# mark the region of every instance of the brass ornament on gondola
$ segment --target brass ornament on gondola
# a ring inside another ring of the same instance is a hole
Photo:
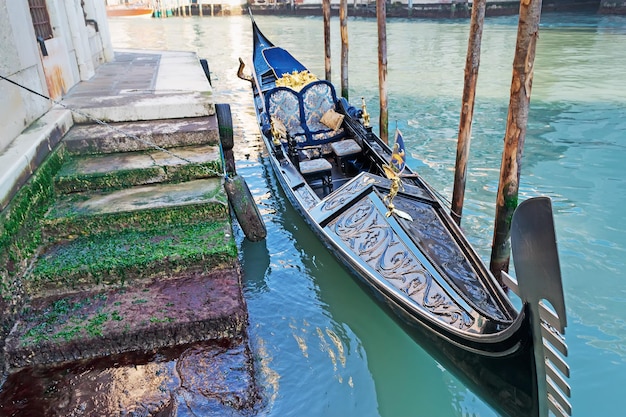
[[[382,166],[386,176],[391,182],[389,194],[382,199],[388,210],[385,216],[389,217],[394,214],[408,221],[413,221],[412,217],[407,213],[395,208],[393,201],[399,191],[403,189],[401,174],[405,167],[405,151],[402,136],[398,129],[396,129],[394,148],[393,149],[389,164],[386,164]]]
[[[307,70],[301,71],[299,72],[294,70],[292,73],[288,73],[282,74],[282,77],[277,79],[275,83],[276,87],[287,87],[292,89],[296,91],[300,91],[303,87],[312,82],[318,80],[318,78]]]
[[[370,116],[368,112],[367,113],[367,108],[364,97],[362,97],[362,105],[361,103],[362,112],[363,126],[367,128],[370,127]]]

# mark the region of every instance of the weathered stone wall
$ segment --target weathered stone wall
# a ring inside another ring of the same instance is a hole
[[[0,54],[0,75],[43,95],[57,99],[62,97],[71,87],[80,81],[90,79],[94,74],[94,69],[102,63],[112,59],[113,55],[104,3],[96,0],[86,0],[83,7],[79,1],[50,0],[46,2],[51,26],[53,27],[54,37],[42,41],[42,46],[37,41],[27,1],[0,0]],[[50,101],[5,80],[0,80],[0,127],[0,153],[28,126],[51,108]],[[41,47],[45,46],[45,54]]]
[[[35,33],[32,25],[27,2],[20,2],[8,0],[0,0],[0,54],[0,75],[44,94],[48,93],[35,38]],[[0,80],[0,127],[0,153],[26,127],[49,109],[50,103],[4,80]],[[32,40],[30,43],[24,40]]]
[[[619,14],[626,15],[626,0],[601,0],[599,11],[599,13],[606,14]]]
[[[468,1],[432,0],[396,0],[389,2],[386,8],[388,17],[412,18],[470,18],[472,4]],[[304,16],[309,15],[322,15],[321,0],[306,0],[302,2],[296,1],[293,5],[287,1],[276,5],[255,3],[251,7],[255,14],[276,14]],[[601,0],[543,0],[543,12],[557,11],[561,12],[574,11],[590,11],[595,13],[598,9]],[[514,15],[519,12],[519,1],[513,0],[501,0],[486,3],[486,16],[505,16]],[[348,1],[348,16],[374,17],[376,14],[375,1]],[[331,14],[338,15],[338,2],[332,1]],[[623,4],[624,0],[609,0],[619,2]]]

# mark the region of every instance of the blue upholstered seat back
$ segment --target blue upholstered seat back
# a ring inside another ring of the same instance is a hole
[[[335,109],[336,97],[334,87],[328,81],[320,80],[306,85],[299,93],[287,87],[277,87],[270,90],[265,94],[267,112],[272,117],[277,117],[284,123],[287,130],[296,140],[298,147],[321,145],[342,138],[345,134],[343,128],[333,131],[319,121],[328,109]]]
[[[327,110],[335,108],[336,98],[331,84],[327,83],[321,83],[317,82],[308,85],[303,88],[301,92],[305,123],[311,132],[317,132],[329,129],[319,121]]]
[[[266,94],[266,108],[271,117],[275,117],[281,120],[291,135],[296,138],[300,135],[304,135],[305,131],[302,126],[301,122],[299,97],[295,91],[285,87],[275,87],[270,93]]]

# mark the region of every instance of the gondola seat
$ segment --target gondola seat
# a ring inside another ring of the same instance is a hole
[[[304,160],[299,162],[300,171],[303,177],[311,184],[318,180],[320,181],[320,186],[323,187],[325,193],[331,193],[333,188],[332,181],[332,164],[323,158],[318,158],[316,159]]]
[[[320,121],[327,111],[336,108],[335,104],[337,100],[334,88],[330,82],[319,80],[306,85],[299,92],[287,87],[275,87],[265,93],[265,106],[269,117],[279,119],[285,126],[289,135],[295,139],[298,148],[303,148],[309,146],[317,146],[341,139],[346,135],[342,126],[337,129],[332,129]]]
[[[331,143],[331,148],[335,156],[335,162],[338,167],[344,172],[346,172],[346,162],[351,159],[355,159],[361,152],[362,150],[358,143],[352,139],[346,139],[340,141]]]

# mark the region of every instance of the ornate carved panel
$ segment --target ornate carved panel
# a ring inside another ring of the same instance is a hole
[[[484,314],[500,320],[507,320],[507,318],[497,306],[492,298],[483,285],[473,268],[467,260],[447,229],[441,222],[433,208],[429,205],[398,196],[394,201],[396,208],[408,213],[416,221],[410,222],[401,219],[397,219],[413,238],[420,249],[425,252],[434,263],[440,266],[443,273],[451,280],[453,285],[461,292],[467,296],[469,302]]]
[[[378,211],[370,199],[365,198],[329,223],[326,228],[328,232],[334,234],[339,238],[358,256],[386,280],[413,300],[424,309],[445,323],[463,330],[467,330],[473,325],[474,319],[443,290],[430,273],[420,262],[417,258],[401,240],[387,222],[383,214]]]
[[[319,199],[315,196],[310,188],[306,186],[301,186],[295,189],[294,188],[294,193],[301,203],[304,208],[308,210],[314,206],[318,203]]]
[[[344,205],[356,195],[376,182],[377,178],[366,175],[362,175],[362,176],[349,183],[341,189],[341,193],[336,193],[322,203],[320,210],[321,211],[331,212]]]

